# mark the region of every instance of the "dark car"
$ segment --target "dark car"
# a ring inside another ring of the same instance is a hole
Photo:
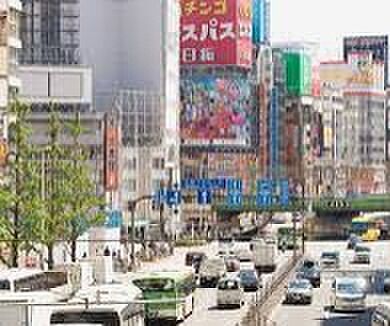
[[[347,249],[354,249],[357,245],[361,243],[362,241],[359,237],[355,235],[351,235],[348,240],[347,247]]]
[[[321,271],[319,265],[320,264],[316,261],[311,259],[305,259],[300,266],[297,271],[297,278],[300,279],[305,279],[309,280],[313,287],[319,287],[321,283]]]
[[[256,291],[262,286],[260,286],[260,282],[255,270],[241,270],[239,274],[241,285],[245,292],[246,291]]]
[[[202,252],[188,252],[185,257],[185,265],[188,266],[193,266],[195,271],[195,273],[198,273],[199,272],[199,268],[203,260],[205,260],[206,256],[206,254]]]
[[[384,271],[383,280],[383,289],[385,293],[390,293],[390,271],[388,270],[386,271]]]

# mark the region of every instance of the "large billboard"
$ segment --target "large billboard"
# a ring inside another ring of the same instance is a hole
[[[181,0],[181,7],[182,11],[181,20],[181,33],[180,37],[181,55],[181,64],[186,65],[236,65],[250,68],[252,61],[252,0]]]
[[[347,61],[350,54],[358,52],[366,52],[368,51],[372,53],[374,62],[382,62],[384,65],[384,84],[387,85],[388,81],[388,36],[384,35],[379,36],[364,36],[348,37],[344,38],[343,42],[344,56],[344,60]]]
[[[255,116],[253,113],[253,106],[251,98],[251,85],[247,78],[239,77],[218,77],[210,75],[206,76],[194,77],[188,79],[181,80],[181,102],[180,129],[182,144],[193,145],[228,145],[251,146],[252,132]]]
[[[320,66],[320,79],[322,84],[331,86],[337,88],[342,88],[347,91],[358,92],[384,91],[384,66],[382,62],[373,62],[372,53],[351,53],[348,57],[348,62],[338,62],[322,63]]]

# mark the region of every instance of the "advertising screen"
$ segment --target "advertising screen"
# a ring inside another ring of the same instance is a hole
[[[203,76],[190,78],[181,80],[181,103],[180,126],[181,139],[183,144],[194,145],[228,145],[251,146],[252,130],[254,123],[253,105],[251,99],[251,86],[248,80],[241,77],[228,77]]]
[[[234,65],[250,67],[252,63],[252,4],[251,0],[181,0],[181,7],[182,11],[181,20],[181,34],[180,38],[181,52],[181,63],[184,65]]]

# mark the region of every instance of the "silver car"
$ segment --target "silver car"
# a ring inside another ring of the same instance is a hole
[[[285,303],[292,304],[311,304],[313,296],[313,288],[310,281],[305,279],[297,279],[292,281],[288,284],[287,289],[285,300]]]
[[[333,290],[333,306],[335,311],[362,311],[366,310],[366,295],[365,290],[366,286],[364,286],[365,281],[363,278],[355,277],[341,277],[335,279],[332,286]]]

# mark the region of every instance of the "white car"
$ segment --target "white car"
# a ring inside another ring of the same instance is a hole
[[[241,285],[240,278],[236,276],[228,277],[223,278],[218,282],[217,287],[217,305],[219,308],[231,306],[242,307],[244,300],[244,291]]]
[[[335,311],[362,311],[366,310],[366,297],[365,286],[363,286],[365,282],[364,278],[356,277],[341,277],[335,279],[332,285],[333,291],[333,306]]]

